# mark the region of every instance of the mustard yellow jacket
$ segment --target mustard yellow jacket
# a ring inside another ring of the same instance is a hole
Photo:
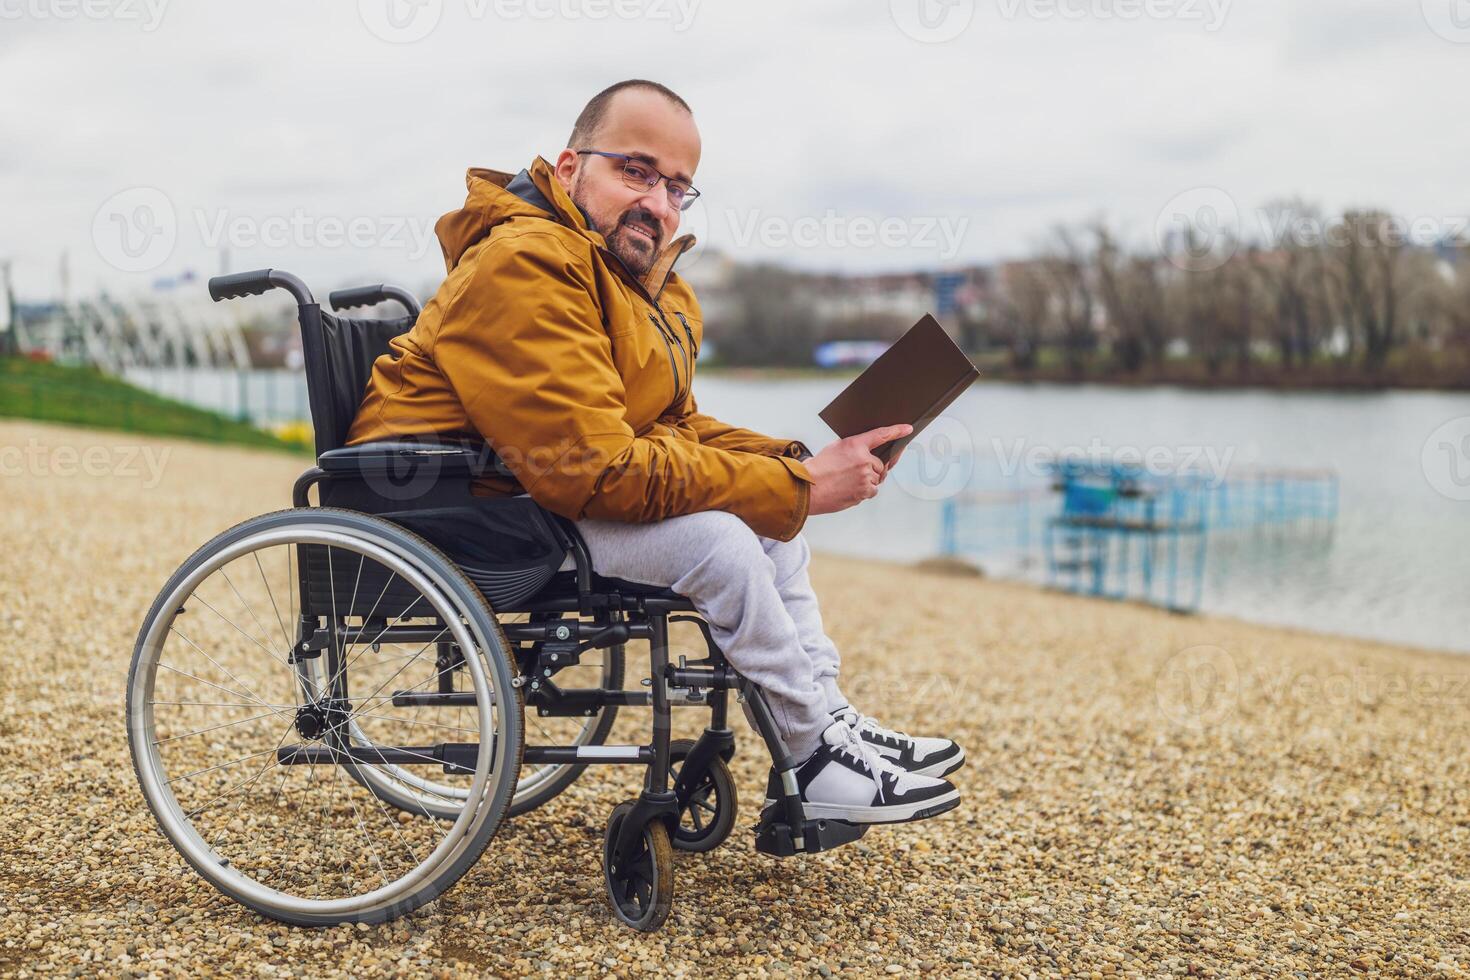
[[[708,509],[739,515],[756,533],[790,541],[807,517],[811,477],[798,457],[809,454],[804,445],[728,425],[698,411],[692,388],[703,323],[694,292],[673,271],[674,262],[694,241],[687,235],[669,244],[642,282],[631,274],[556,181],[549,163],[540,158],[517,176],[475,168],[467,173],[468,195],[464,207],[442,217],[436,226],[449,274],[410,332],[393,340],[391,352],[379,358],[348,438],[348,445],[409,435],[480,436],[493,448],[517,479],[487,478],[476,481],[475,493],[488,496],[528,493],[538,504],[565,517],[650,522]]]

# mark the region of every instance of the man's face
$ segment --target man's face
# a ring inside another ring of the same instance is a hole
[[[669,204],[666,183],[661,181],[650,190],[634,189],[622,181],[622,161],[590,154],[577,155],[573,149],[589,149],[625,154],[640,159],[668,176],[692,182],[699,161],[702,143],[691,115],[653,90],[634,88],[617,92],[590,146],[563,150],[555,165],[558,179],[574,201],[588,215],[595,230],[603,234],[611,251],[639,278],[647,274],[660,250],[677,234],[681,213]]]

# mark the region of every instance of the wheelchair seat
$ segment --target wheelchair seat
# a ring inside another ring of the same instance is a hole
[[[672,602],[687,601],[686,597],[667,588],[603,575],[593,572],[591,578],[592,588],[598,592],[660,599]],[[575,570],[563,570],[554,574],[537,597],[577,595],[577,574]]]

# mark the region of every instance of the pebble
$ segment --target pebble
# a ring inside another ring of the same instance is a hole
[[[220,896],[189,868],[158,831],[135,783],[119,707],[138,621],[174,567],[219,529],[283,505],[304,458],[0,420],[0,445],[116,446],[120,438],[170,451],[158,486],[115,477],[0,475],[0,597],[15,634],[24,633],[29,669],[0,672],[0,831],[6,844],[0,884],[0,975],[484,976],[530,973],[634,977],[645,972],[740,975],[1268,976],[1465,975],[1470,949],[1455,885],[1470,879],[1461,751],[1470,723],[1456,706],[1392,693],[1470,690],[1470,660],[1065,596],[984,578],[944,578],[894,565],[817,555],[811,570],[828,629],[844,654],[843,687],[854,702],[894,728],[958,738],[969,759],[953,778],[965,797],[960,809],[917,825],[873,828],[858,844],[783,862],[755,853],[750,833],[769,763],[738,710],[730,713],[739,746],[732,767],[744,804],[730,842],[708,855],[678,854],[674,911],[661,933],[635,934],[610,919],[600,878],[601,828],[611,807],[637,790],[632,768],[592,766],[562,798],[505,824],[475,868],[427,909],[385,925],[303,930],[272,923]],[[1226,650],[1235,670],[1232,709],[1182,721],[1167,671],[1175,653],[1200,646]],[[647,739],[647,712],[625,709],[610,740]],[[679,709],[674,734],[695,736],[704,723],[698,710]],[[1377,698],[1329,697],[1348,678]]]

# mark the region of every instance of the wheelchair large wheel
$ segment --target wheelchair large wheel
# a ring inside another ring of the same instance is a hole
[[[273,919],[307,925],[385,921],[431,901],[456,882],[483,852],[506,813],[518,779],[523,738],[521,704],[512,657],[498,623],[478,590],[436,549],[408,531],[366,514],[314,507],[263,515],[225,532],[195,553],[167,582],[140,630],[128,681],[127,722],[134,765],[146,799],[166,836],[194,868],[220,891]],[[436,650],[457,650],[453,689],[446,692]],[[450,806],[441,788],[455,790],[452,819],[436,819],[427,806]],[[385,794],[412,793],[424,806],[388,807]]]

